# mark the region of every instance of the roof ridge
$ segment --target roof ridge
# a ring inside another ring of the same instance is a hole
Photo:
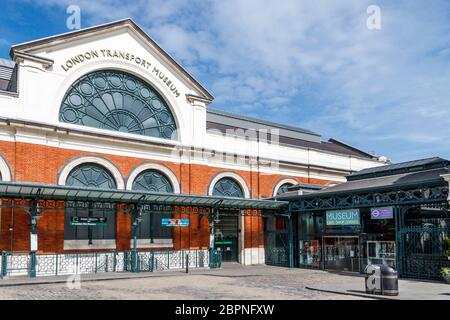
[[[355,180],[362,179],[363,176],[372,175],[379,175],[383,176],[396,174],[395,171],[406,170],[417,167],[423,166],[425,169],[420,171],[425,171],[434,169],[436,168],[426,168],[429,166],[441,163],[445,163],[448,165],[450,161],[439,157],[432,157],[421,159],[408,161],[376,167],[369,168],[356,172],[346,178],[349,180]],[[412,173],[410,171],[403,173]],[[404,172],[400,172],[400,174]]]

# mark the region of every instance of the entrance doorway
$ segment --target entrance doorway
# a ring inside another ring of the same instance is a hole
[[[217,250],[222,252],[222,262],[238,262],[238,252],[239,230],[239,216],[221,215],[218,222],[216,222],[214,230],[214,238],[215,242],[214,246]]]
[[[342,271],[359,272],[360,270],[359,237],[327,237],[323,237],[324,266],[325,269]]]

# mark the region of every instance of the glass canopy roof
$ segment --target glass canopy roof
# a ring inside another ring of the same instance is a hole
[[[260,200],[254,199],[232,198],[223,197],[174,194],[151,193],[143,191],[128,191],[84,188],[41,184],[0,182],[0,197],[15,198],[36,198],[50,200],[83,201],[108,202],[117,203],[133,203],[146,204],[212,207],[243,209],[262,209],[273,210],[282,208],[288,205],[287,201]]]

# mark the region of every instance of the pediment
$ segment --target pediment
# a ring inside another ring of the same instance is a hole
[[[130,18],[111,23],[80,30],[25,43],[13,46],[11,50],[11,55],[14,60],[18,57],[40,58],[45,65],[51,65],[54,71],[63,74],[67,73],[85,63],[106,60],[116,60],[120,63],[136,65],[148,72],[158,77],[172,88],[175,95],[177,88],[172,84],[176,81],[183,84],[192,96],[196,96],[209,102],[213,101],[213,96],[179,64],[134,22]]]

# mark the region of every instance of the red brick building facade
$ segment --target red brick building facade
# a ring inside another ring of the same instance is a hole
[[[138,175],[150,168],[159,173],[171,186],[172,192],[190,195],[212,196],[219,179],[226,178],[233,182],[243,198],[263,199],[273,197],[284,187],[300,184],[326,185],[343,182],[347,173],[382,164],[373,156],[335,140],[322,141],[320,135],[308,130],[211,110],[208,106],[214,98],[210,94],[136,25],[130,19],[110,24],[14,46],[11,51],[15,66],[12,70],[8,89],[0,92],[0,170],[3,182],[65,185],[69,176],[83,164],[95,164],[111,176],[118,190],[130,190]],[[115,215],[115,243],[106,245],[101,243],[91,248],[65,245],[65,211],[44,211],[37,226],[38,253],[63,253],[106,250],[126,251],[131,249],[131,216],[122,212]],[[2,208],[0,224],[0,251],[29,251],[31,227],[30,215],[18,208]],[[262,217],[242,216],[240,222],[240,261],[247,264],[264,263],[264,222]],[[150,249],[208,249],[210,244],[209,224],[207,219],[190,219],[189,227],[174,227],[172,237],[172,242],[160,248],[154,245]],[[111,87],[95,97],[94,91],[102,91],[107,84]],[[261,138],[262,132],[269,135],[272,142]],[[186,215],[174,214],[173,218],[190,218]],[[217,153],[227,155],[224,159],[215,157]],[[243,258],[247,249],[251,259]],[[146,112],[153,115],[142,116]]]

